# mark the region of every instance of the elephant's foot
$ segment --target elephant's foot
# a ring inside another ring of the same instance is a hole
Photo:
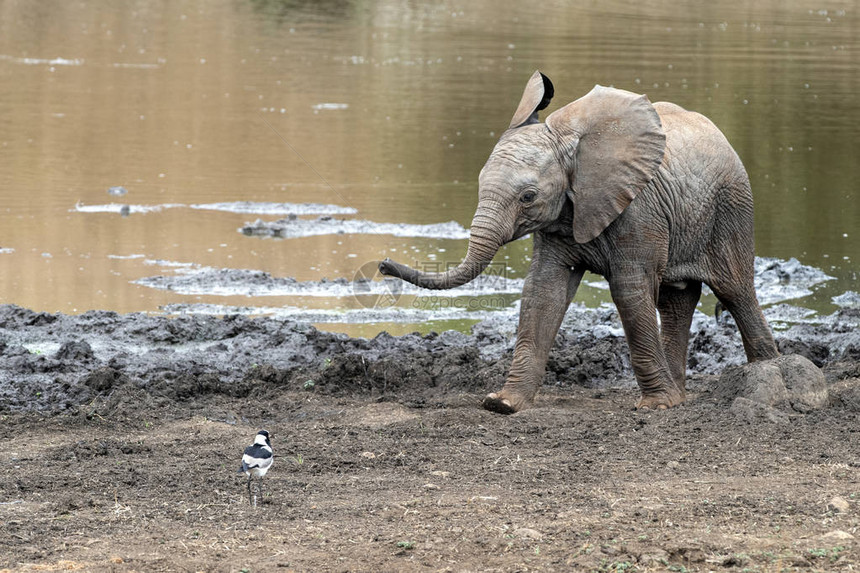
[[[506,415],[515,413],[532,405],[533,399],[526,398],[521,395],[503,390],[497,393],[491,393],[487,395],[483,401],[482,406],[487,410]]]
[[[681,385],[680,389],[677,385],[672,384],[660,389],[643,392],[642,396],[636,406],[637,409],[648,409],[663,410],[677,406],[683,403],[686,399],[685,389]]]

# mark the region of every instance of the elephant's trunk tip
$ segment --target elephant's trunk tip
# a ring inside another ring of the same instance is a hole
[[[402,274],[398,272],[398,267],[403,266],[388,258],[387,258],[379,262],[378,267],[379,272],[384,275],[389,276],[402,277]]]

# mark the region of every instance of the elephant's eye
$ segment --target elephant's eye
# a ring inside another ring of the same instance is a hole
[[[520,202],[526,204],[532,203],[536,197],[536,193],[532,191],[525,191],[520,197]]]

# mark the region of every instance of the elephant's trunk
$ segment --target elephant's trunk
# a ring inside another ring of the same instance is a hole
[[[499,234],[498,224],[485,215],[475,214],[470,231],[471,235],[467,252],[464,260],[456,267],[442,273],[426,273],[388,259],[380,262],[379,269],[382,274],[396,277],[421,287],[431,289],[449,289],[457,287],[471,281],[481,274],[490,263],[498,250],[507,240]]]

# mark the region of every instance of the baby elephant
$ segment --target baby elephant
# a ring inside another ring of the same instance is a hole
[[[479,199],[465,261],[445,273],[425,273],[387,259],[379,264],[381,272],[426,288],[447,290],[472,280],[486,268],[501,245],[533,232],[533,258],[523,291],[514,358],[504,388],[485,397],[484,408],[509,414],[531,406],[543,377],[550,348],[585,270],[605,276],[622,321],[641,394],[638,408],[668,408],[684,402],[687,348],[692,317],[705,282],[737,322],[749,362],[778,356],[772,334],[759,306],[754,289],[754,240],[753,201],[745,168],[725,137],[707,118],[668,102],[651,103],[646,96],[598,85],[585,96],[557,110],[540,123],[537,113],[548,106],[555,90],[549,78],[537,71],[530,79],[508,129],[503,134],[479,175]]]

